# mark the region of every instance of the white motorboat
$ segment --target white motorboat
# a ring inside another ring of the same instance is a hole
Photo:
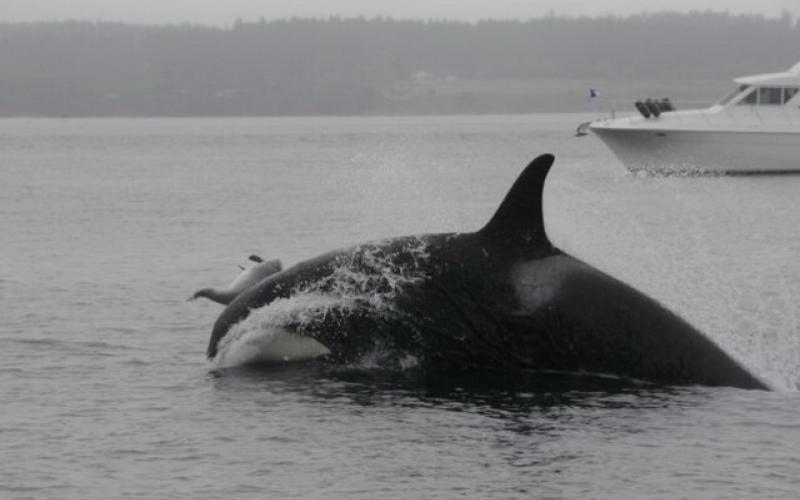
[[[736,174],[771,173],[800,173],[800,62],[786,72],[755,75],[734,79],[738,86],[733,92],[712,106],[703,109],[677,110],[667,99],[638,101],[634,104],[640,115],[617,118],[613,110],[610,115],[586,124],[579,134],[587,128],[597,134],[629,170],[663,173],[723,173]]]

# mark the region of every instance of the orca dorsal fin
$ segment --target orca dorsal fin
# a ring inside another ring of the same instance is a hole
[[[554,161],[554,156],[550,154],[544,154],[534,159],[521,173],[507,194],[492,218],[479,233],[487,237],[507,243],[520,245],[527,248],[544,246],[548,249],[553,248],[545,233],[542,205],[542,195],[546,177]]]

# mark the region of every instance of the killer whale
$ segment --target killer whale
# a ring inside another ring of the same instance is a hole
[[[214,324],[206,355],[213,360],[222,346],[257,311],[304,294],[330,297],[333,305],[310,314],[311,320],[290,320],[280,328],[323,345],[324,359],[337,364],[355,363],[377,349],[390,353],[387,362],[411,358],[427,370],[489,370],[520,369],[605,374],[665,384],[724,386],[767,390],[765,385],[690,324],[644,294],[554,247],[547,237],[542,212],[542,195],[546,178],[555,157],[544,154],[530,163],[522,172],[487,225],[475,232],[401,237],[338,250],[310,259],[269,277],[240,294],[226,307]]]

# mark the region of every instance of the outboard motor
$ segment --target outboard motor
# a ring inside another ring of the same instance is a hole
[[[656,118],[660,117],[661,111],[660,107],[658,103],[653,101],[652,99],[648,98],[644,103],[647,108],[652,115]]]
[[[658,103],[660,108],[661,112],[666,112],[675,111],[675,108],[673,104],[670,100],[669,98],[664,98]]]
[[[651,114],[647,106],[641,101],[636,101],[634,105],[635,107],[640,113],[644,118],[650,118]]]

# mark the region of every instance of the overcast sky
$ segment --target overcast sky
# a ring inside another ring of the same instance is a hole
[[[796,16],[800,13],[800,1],[796,0],[518,0],[0,0],[0,21],[8,22],[27,21],[47,21],[69,19],[122,21],[140,23],[191,23],[221,25],[229,25],[236,19],[255,20],[262,16],[268,19],[292,17],[362,16],[371,17],[380,15],[398,18],[477,20],[485,18],[499,19],[540,17],[552,10],[557,14],[582,15],[598,15],[612,13],[624,15],[646,11],[664,11],[714,10],[778,16],[784,8]]]

